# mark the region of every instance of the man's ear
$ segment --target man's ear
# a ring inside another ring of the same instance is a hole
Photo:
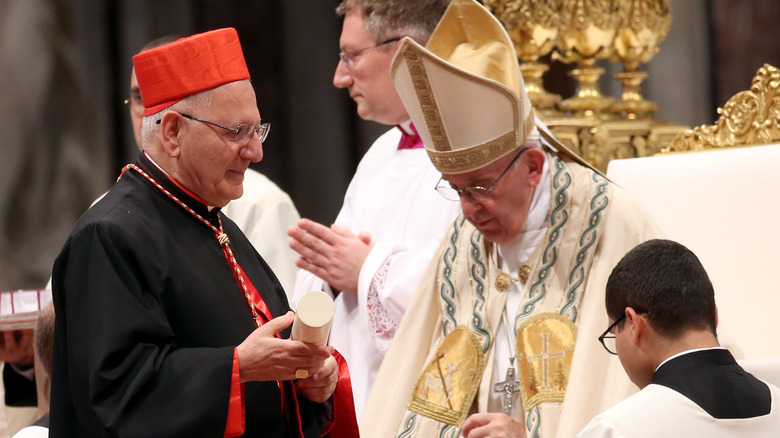
[[[529,186],[535,187],[540,183],[543,172],[543,168],[545,160],[545,155],[541,148],[532,147],[524,153],[521,159],[528,169],[528,182]]]
[[[715,305],[715,323],[716,329],[717,329],[719,322],[719,314],[717,305]]]
[[[183,126],[181,117],[174,111],[167,111],[162,117],[160,121],[160,135],[162,147],[166,154],[172,158],[177,158],[180,154],[181,151],[179,142],[180,140],[180,132]]]
[[[644,314],[637,313],[632,307],[628,307],[625,309],[626,319],[626,323],[631,325],[631,339],[634,344],[638,345],[640,341],[643,341],[647,333],[649,327],[648,322]],[[624,327],[625,330],[628,327]]]

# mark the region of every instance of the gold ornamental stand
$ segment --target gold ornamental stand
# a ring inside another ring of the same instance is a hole
[[[653,155],[661,151],[678,134],[688,128],[655,119],[652,113],[659,107],[642,96],[641,85],[649,74],[639,70],[639,65],[648,62],[658,51],[658,46],[669,31],[671,20],[670,0],[614,0],[608,3],[601,0],[485,0],[484,4],[506,27],[520,58],[526,90],[539,116],[560,140],[600,170],[605,171],[610,160]],[[564,100],[544,90],[541,77],[548,68],[537,60],[552,51],[553,59],[579,64],[571,73],[578,85],[575,95]],[[618,98],[602,95],[597,82],[604,72],[595,62],[601,59],[623,64],[624,71],[615,75],[622,85],[622,95]]]
[[[485,7],[493,13],[502,23],[513,41],[516,52],[521,61],[520,68],[526,91],[533,106],[541,114],[553,114],[557,112],[556,106],[561,100],[561,96],[545,90],[542,81],[543,74],[549,70],[549,66],[539,61],[539,58],[550,53],[556,44],[561,22],[561,0],[484,0]]]

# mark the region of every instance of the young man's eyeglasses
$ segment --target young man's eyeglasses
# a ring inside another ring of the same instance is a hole
[[[478,201],[485,201],[490,199],[492,192],[500,180],[520,157],[529,148],[527,147],[521,149],[509,164],[489,187],[476,186],[472,186],[461,189],[455,188],[441,178],[435,187],[438,193],[446,199],[454,201],[460,200],[464,193],[471,199]]]
[[[357,56],[366,51],[372,49],[388,44],[393,43],[399,41],[402,37],[396,37],[379,43],[375,45],[347,52],[341,51],[339,53],[339,57],[341,61],[347,66],[351,66]]]
[[[612,331],[619,324],[626,318],[625,312],[620,317],[615,320],[607,329],[606,331],[599,336],[598,340],[602,345],[610,354],[617,355],[615,335]]]
[[[262,123],[255,127],[249,124],[240,124],[234,128],[228,127],[223,125],[208,121],[183,113],[179,112],[180,115],[188,119],[211,125],[217,127],[230,131],[234,133],[234,141],[238,144],[245,144],[249,142],[253,133],[257,134],[261,144],[266,139],[270,129],[270,123]]]

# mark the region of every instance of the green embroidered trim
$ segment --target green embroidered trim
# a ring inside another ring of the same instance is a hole
[[[401,432],[396,438],[406,438],[410,436],[414,429],[416,425],[417,414],[412,412],[408,412],[406,418],[403,420],[404,428]]]
[[[458,438],[459,434],[459,429],[451,425],[445,424],[440,428],[439,437],[442,438]]]
[[[570,203],[569,190],[572,182],[572,178],[566,165],[556,156],[548,155],[551,160],[551,169],[556,170],[552,180],[552,187],[551,202],[555,202],[549,217],[550,226],[547,238],[547,245],[542,255],[542,264],[537,274],[537,279],[532,285],[529,292],[529,298],[523,305],[515,320],[515,328],[521,320],[533,314],[536,304],[542,300],[546,293],[545,283],[553,272],[553,268],[557,260],[557,248],[559,244],[563,226],[568,222]]]
[[[470,253],[469,273],[473,283],[473,290],[474,294],[472,315],[473,319],[471,323],[475,334],[479,338],[482,345],[483,352],[487,353],[492,341],[492,336],[489,331],[484,328],[485,314],[487,310],[485,297],[487,269],[486,265],[483,261],[482,240],[482,235],[476,228],[472,233],[470,241],[471,246]]]
[[[454,222],[452,232],[448,238],[448,245],[441,259],[439,277],[439,292],[444,305],[442,312],[444,319],[442,329],[444,338],[457,327],[456,310],[457,309],[455,288],[451,279],[454,271],[455,262],[458,254],[457,245],[458,239],[462,228],[466,220],[465,216],[461,214]]]
[[[579,249],[576,256],[576,263],[569,276],[569,286],[566,292],[566,303],[559,313],[569,318],[572,322],[576,322],[578,311],[576,304],[585,284],[588,273],[584,268],[588,263],[588,259],[592,257],[592,250],[595,250],[594,244],[598,241],[598,234],[603,215],[609,204],[610,189],[609,184],[604,178],[594,172],[592,178],[595,185],[595,193],[590,203],[591,212],[588,221],[588,226],[581,235],[579,241]]]
[[[526,426],[528,433],[526,436],[529,438],[541,438],[541,415],[540,410],[538,405],[532,408],[527,414],[526,421]]]

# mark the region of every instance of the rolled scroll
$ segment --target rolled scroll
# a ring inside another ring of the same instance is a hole
[[[320,291],[312,291],[305,294],[299,301],[295,318],[292,327],[292,339],[323,346],[327,345],[328,338],[335,307],[333,300],[327,293]]]

